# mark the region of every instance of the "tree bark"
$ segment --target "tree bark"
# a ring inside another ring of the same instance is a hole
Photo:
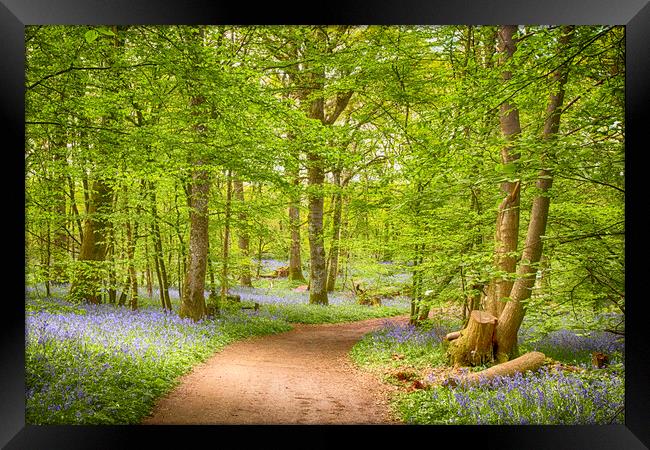
[[[151,231],[154,249],[154,264],[157,276],[159,286],[161,305],[164,309],[171,311],[172,307],[169,292],[169,283],[167,273],[161,236],[158,221],[156,194],[156,188],[152,181],[148,185],[150,198],[150,211],[152,216]]]
[[[289,216],[291,240],[290,249],[288,278],[293,281],[306,282],[305,278],[302,271],[301,250],[300,223],[299,199],[292,199],[288,211]],[[299,181],[296,176],[294,185],[298,185]]]
[[[208,202],[210,187],[210,177],[208,171],[197,164],[192,173],[192,180],[190,196],[190,237],[188,259],[188,267],[183,288],[183,293],[179,313],[180,317],[188,317],[197,321],[206,315],[206,306],[204,292],[208,250]]]
[[[497,320],[498,319],[488,312],[475,310],[470,313],[469,321],[466,328],[460,332],[460,336],[450,343],[449,350],[450,361],[454,366],[479,365],[493,361],[493,336]]]
[[[520,181],[502,181],[501,188],[505,196],[498,209],[495,238],[495,269],[506,274],[492,279],[492,285],[489,291],[490,295],[487,300],[487,308],[497,318],[503,310],[505,303],[504,299],[509,297],[513,282],[511,274],[515,274],[516,266],[516,255],[519,231],[519,225]],[[514,103],[506,101],[500,105],[499,118],[501,131],[507,143],[501,150],[501,164],[512,167],[510,171],[514,176],[518,176],[515,164],[521,156],[515,149],[515,142],[521,131],[518,108]],[[505,64],[513,55],[516,50],[516,41],[514,37],[518,26],[509,25],[499,27],[498,36],[498,50],[500,54],[500,64]],[[502,73],[502,79],[505,84],[512,78],[512,73],[505,69]]]
[[[517,352],[517,334],[525,313],[523,302],[529,298],[535,282],[535,276],[542,253],[542,237],[545,232],[549,212],[550,200],[549,192],[552,186],[553,176],[550,168],[541,168],[536,184],[538,193],[533,200],[530,219],[521,260],[514,281],[496,280],[490,287],[487,311],[492,313],[500,311],[497,324],[494,333],[492,350],[497,361],[501,363],[515,357]],[[550,95],[543,130],[542,140],[546,145],[541,159],[543,165],[553,150],[553,140],[558,132],[568,68],[565,63],[550,74],[555,86]],[[517,181],[502,203],[506,208],[500,208],[497,226],[497,267],[510,267],[511,262],[503,251],[508,245],[504,234],[512,238],[515,218],[506,212],[518,197],[519,181]],[[499,34],[501,51],[510,57],[514,51],[514,45],[512,41],[513,27],[501,27]],[[559,41],[558,54],[563,54],[573,32],[572,26],[563,27],[563,32]],[[457,361],[472,361],[466,356],[458,355],[459,351],[450,347],[450,356]],[[513,117],[512,110],[501,116],[508,124]],[[507,162],[511,153],[507,145],[502,155]],[[507,302],[499,302],[504,296],[506,290],[509,298]],[[503,221],[510,223],[511,227],[504,227]],[[463,333],[469,330],[471,322]],[[506,72],[506,80],[511,76]]]
[[[105,259],[107,251],[107,234],[110,222],[106,216],[110,213],[112,202],[112,190],[106,181],[99,179],[92,184],[92,191],[89,196],[87,215],[84,224],[83,239],[80,250],[78,261],[82,265],[79,269],[70,289],[71,298],[92,303],[100,303],[99,291],[102,279],[101,271],[101,264]]]
[[[309,162],[308,179],[311,188],[308,195],[309,201],[309,227],[310,259],[310,293],[309,302],[312,304],[328,304],[327,290],[326,288],[327,278],[325,252],[323,234],[323,201],[322,187],[324,179],[323,162],[320,156],[313,153],[309,153],[308,158]]]
[[[220,293],[221,301],[223,304],[226,300],[229,286],[228,277],[229,266],[228,268],[229,256],[230,226],[231,216],[232,188],[232,174],[230,170],[228,170],[226,176],[226,194],[224,226],[224,234],[222,252],[222,267],[220,283]]]
[[[310,304],[328,304],[327,287],[327,272],[323,232],[323,208],[324,202],[322,189],[325,177],[324,160],[320,154],[311,150],[306,151],[307,155],[309,194],[309,231],[310,253]],[[347,106],[354,91],[338,92],[330,112],[326,115],[323,92],[326,80],[326,69],[322,67],[309,67],[307,71],[308,77],[307,83],[309,92],[316,95],[309,104],[307,114],[309,118],[317,120],[324,126],[332,126]],[[328,47],[326,32],[321,29],[317,29],[315,43],[321,47],[318,51],[329,55],[333,49]],[[307,95],[303,95],[303,100]]]
[[[128,198],[128,190],[126,184],[123,186],[124,202],[125,206],[124,211],[126,216],[125,225],[127,262],[127,268],[129,276],[130,297],[129,304],[132,310],[136,310],[138,307],[138,286],[137,275],[135,267],[135,238],[133,229],[129,215]]]
[[[241,267],[240,282],[242,286],[248,287],[252,287],[250,264],[250,256],[249,245],[250,241],[247,226],[247,218],[248,216],[245,210],[244,188],[242,180],[236,177],[233,181],[233,189],[239,212],[238,217],[240,224],[239,231],[238,246],[244,260]]]
[[[490,380],[498,377],[511,376],[517,373],[523,373],[527,371],[534,371],[541,367],[544,363],[546,357],[543,353],[534,351],[525,354],[519,357],[501,364],[496,365],[482,371],[472,373],[463,377],[459,380],[451,378],[447,380],[447,383],[453,386],[460,384],[466,384],[477,383],[483,380]]]
[[[339,169],[333,173],[334,177],[334,181],[339,190],[334,194],[332,224],[332,238],[330,248],[330,252],[328,260],[328,268],[327,291],[330,292],[334,291],[338,274],[338,270],[339,248],[341,232],[342,203],[341,184],[341,174]]]

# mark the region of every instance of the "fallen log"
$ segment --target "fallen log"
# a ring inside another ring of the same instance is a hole
[[[532,371],[537,369],[543,365],[546,357],[542,352],[533,351],[514,359],[491,367],[482,371],[468,374],[460,378],[448,378],[445,383],[455,387],[459,384],[476,383],[483,379],[488,380],[503,376],[511,376],[517,373],[523,373],[527,371]]]
[[[444,339],[448,341],[451,341],[456,339],[460,337],[461,336],[461,332],[459,331],[455,331],[447,334]]]

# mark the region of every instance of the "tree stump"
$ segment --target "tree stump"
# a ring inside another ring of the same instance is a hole
[[[497,318],[485,311],[475,310],[471,312],[467,327],[461,331],[459,337],[450,342],[448,352],[452,365],[457,366],[474,366],[479,365],[493,361],[494,357],[493,352],[493,336],[497,322]]]

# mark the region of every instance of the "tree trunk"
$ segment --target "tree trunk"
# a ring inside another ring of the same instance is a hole
[[[323,234],[323,209],[324,203],[322,189],[324,179],[323,162],[320,156],[313,153],[309,153],[308,158],[309,162],[308,179],[311,188],[308,195],[309,201],[309,232],[310,254],[310,293],[309,302],[312,304],[328,304],[327,289],[327,278],[325,252]]]
[[[327,291],[330,292],[334,291],[338,274],[338,270],[339,248],[341,232],[342,202],[341,183],[340,170],[334,171],[334,181],[339,190],[334,194],[332,222],[332,237],[328,262],[328,268]]]
[[[107,251],[107,233],[109,225],[109,221],[106,215],[110,213],[112,202],[112,189],[104,180],[98,179],[93,184],[92,192],[89,196],[87,217],[84,223],[83,239],[80,250],[78,261],[81,265],[71,286],[70,291],[71,298],[92,303],[100,303],[100,298],[99,292],[102,280],[101,269],[101,264],[105,259]]]
[[[250,264],[249,237],[247,226],[247,219],[248,215],[245,211],[244,194],[244,189],[242,180],[236,177],[233,181],[234,196],[237,202],[239,211],[238,218],[240,226],[238,242],[238,246],[244,260],[241,269],[240,282],[242,286],[248,287],[252,287]]]
[[[130,305],[131,309],[136,310],[138,306],[138,286],[137,277],[134,260],[135,254],[135,242],[131,224],[128,218],[125,223],[126,236],[127,240],[126,244],[127,248],[128,269],[130,284]]]
[[[289,207],[289,212],[290,230],[291,238],[288,276],[289,280],[302,282],[306,282],[305,278],[302,271],[301,250],[300,223],[299,201],[292,201]]]
[[[208,234],[208,202],[210,186],[210,179],[209,172],[197,164],[192,173],[192,182],[190,194],[190,237],[188,259],[188,268],[183,286],[183,293],[179,313],[180,317],[190,317],[196,322],[206,315],[206,306],[204,294],[209,239]]]
[[[502,181],[501,188],[505,196],[498,209],[495,238],[495,269],[506,274],[492,280],[492,284],[487,302],[488,310],[497,318],[505,306],[505,299],[509,297],[513,282],[511,274],[515,274],[516,266],[516,254],[518,241],[519,225],[520,181]],[[510,168],[508,172],[514,177],[518,176],[516,164],[521,155],[514,150],[514,142],[521,133],[521,129],[518,109],[514,103],[506,101],[500,105],[499,118],[501,131],[507,143],[501,150],[501,163]],[[498,48],[502,65],[511,58],[516,50],[516,43],[514,36],[518,26],[509,25],[499,27],[498,36]],[[505,84],[512,78],[512,73],[505,69],[502,73],[502,79]]]
[[[79,243],[83,242],[83,228],[80,217],[75,197],[76,197],[75,183],[69,175],[67,177],[69,189],[71,215],[75,218],[75,220],[79,234]],[[72,246],[72,253],[73,259],[75,254],[74,249],[74,243]]]
[[[146,240],[144,245],[145,255],[145,278],[146,282],[147,292],[149,299],[153,299],[153,279],[149,251],[149,247]]]
[[[55,152],[54,157],[54,162],[57,167],[56,181],[51,191],[53,193],[52,206],[53,217],[51,226],[53,235],[52,240],[53,248],[48,248],[48,252],[51,252],[50,262],[48,264],[48,281],[52,281],[59,284],[65,280],[65,266],[66,250],[68,238],[66,231],[67,226],[66,209],[66,181],[64,173],[59,171],[61,166],[68,165],[65,157],[66,145],[64,141],[59,140],[53,143]],[[50,246],[48,232],[48,247]]]
[[[220,306],[219,297],[217,294],[215,275],[214,270],[214,266],[212,258],[209,255],[208,258],[207,267],[210,285],[210,292],[209,296],[208,309],[213,308],[216,315],[217,313],[218,315]]]
[[[442,290],[450,284],[453,279],[453,274],[449,274],[435,289],[429,298],[434,298],[438,296]],[[429,315],[431,307],[430,303],[421,303],[421,304],[418,310],[418,321],[421,321],[427,319]]]
[[[423,277],[421,265],[422,265],[425,247],[425,243],[416,243],[415,248],[415,254],[412,278],[412,293],[410,317],[409,323],[413,325],[417,324],[420,314],[420,309],[422,305],[423,297],[422,287],[423,281]]]
[[[230,170],[228,170],[226,176],[226,197],[225,208],[224,231],[222,254],[222,267],[220,283],[220,294],[222,305],[225,301],[227,296],[229,286],[228,285],[228,272],[230,229],[231,212],[232,190],[232,175]]]
[[[123,186],[124,202],[124,210],[126,218],[125,223],[126,249],[128,263],[127,267],[130,283],[130,299],[129,303],[132,310],[136,310],[138,306],[138,286],[137,275],[135,267],[135,235],[137,231],[134,232],[129,215],[128,196],[128,192],[126,184]]]
[[[479,365],[493,361],[493,337],[497,319],[490,312],[474,310],[470,314],[469,322],[466,328],[460,332],[462,334],[450,343],[449,350],[450,361],[454,366]]]
[[[328,304],[327,285],[327,272],[323,232],[323,206],[324,202],[322,189],[324,181],[324,162],[322,156],[311,150],[307,150],[307,155],[309,194],[309,231],[310,253],[310,277],[309,281],[310,297],[310,304]],[[327,74],[325,65],[319,67],[307,67],[306,72],[308,79],[305,80],[308,87],[303,93],[301,100],[305,100],[310,94],[316,94],[308,105],[307,114],[309,118],[317,120],[324,126],[332,126],[347,106],[354,91],[338,92],[327,114],[325,110],[324,90],[327,79]],[[327,42],[328,37],[326,31],[319,29],[314,37],[318,56],[323,56],[331,54],[332,50]]]
[[[169,292],[169,285],[160,231],[158,221],[156,194],[156,188],[152,181],[148,184],[150,204],[150,211],[152,216],[151,231],[154,249],[154,264],[159,285],[161,304],[162,308],[171,311],[172,307]]]

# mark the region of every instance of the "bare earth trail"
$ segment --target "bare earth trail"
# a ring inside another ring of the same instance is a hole
[[[181,379],[181,384],[158,402],[152,414],[142,424],[399,424],[398,420],[391,416],[387,399],[392,387],[381,383],[375,376],[355,368],[348,355],[349,350],[363,335],[379,327],[386,320],[402,323],[408,322],[408,315],[346,323],[310,325],[294,324],[294,330],[279,334],[252,338],[234,343],[196,367]]]

